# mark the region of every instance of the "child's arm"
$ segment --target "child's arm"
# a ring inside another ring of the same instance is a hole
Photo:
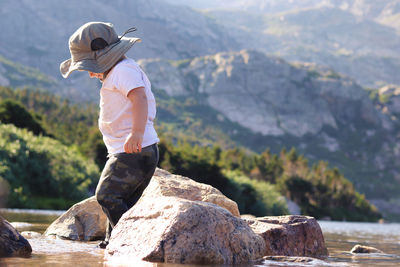
[[[148,109],[147,98],[144,87],[133,88],[128,94],[128,97],[132,103],[133,107],[133,125],[132,130],[125,141],[124,148],[125,153],[132,153],[141,152],[142,146],[143,137],[147,120],[148,114]]]

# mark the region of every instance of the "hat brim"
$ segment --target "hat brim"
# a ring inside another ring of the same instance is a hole
[[[69,76],[72,71],[80,70],[89,71],[95,73],[103,73],[113,67],[116,62],[137,42],[141,42],[140,38],[121,37],[120,41],[105,48],[95,52],[95,59],[85,59],[78,61],[74,61],[71,59],[66,60],[60,64],[60,70],[61,74],[65,79]]]

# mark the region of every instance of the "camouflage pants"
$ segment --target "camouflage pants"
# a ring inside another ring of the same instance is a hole
[[[118,153],[111,156],[108,160],[103,170],[98,184],[96,190],[96,197],[98,202],[101,206],[108,218],[108,224],[106,238],[107,241],[112,229],[117,223],[122,215],[133,206],[137,202],[148,185],[154,173],[159,157],[158,148],[157,143],[153,145],[143,148],[141,153]]]

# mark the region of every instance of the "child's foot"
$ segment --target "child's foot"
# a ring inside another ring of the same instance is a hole
[[[102,242],[98,243],[98,247],[102,249],[105,249],[109,243],[108,241],[100,241]]]

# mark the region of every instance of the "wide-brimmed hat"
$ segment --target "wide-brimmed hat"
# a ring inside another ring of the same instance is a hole
[[[60,64],[60,71],[63,77],[67,78],[72,71],[79,70],[84,70],[96,73],[103,73],[113,67],[117,61],[137,42],[141,42],[140,38],[136,38],[124,37],[125,34],[136,30],[136,28],[130,28],[121,36],[117,35],[111,23],[97,22],[90,22],[83,25],[70,36],[69,43],[69,48],[71,56],[71,59],[66,60]]]

